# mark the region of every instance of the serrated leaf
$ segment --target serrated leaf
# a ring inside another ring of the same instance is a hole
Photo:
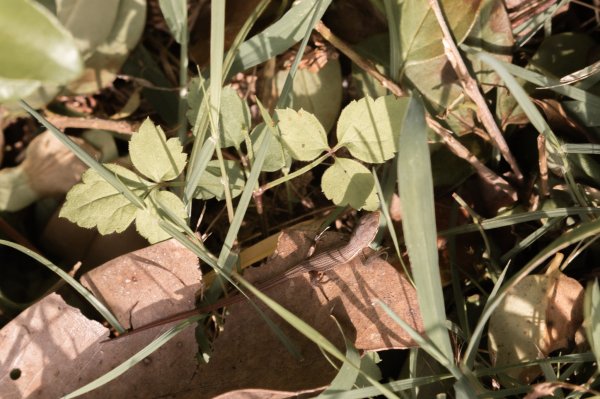
[[[293,158],[302,161],[310,161],[314,159],[324,151],[329,149],[326,133],[323,127],[314,115],[301,109],[298,111],[289,108],[276,110],[279,121],[278,125],[281,132],[281,139]]]
[[[326,65],[314,72],[309,68],[299,68],[294,76],[292,94],[291,107],[296,110],[302,109],[314,114],[321,123],[327,133],[329,132],[335,124],[341,107],[342,95],[342,76],[339,60],[335,59],[329,59]],[[281,70],[276,76],[278,91],[282,89],[289,73],[287,70]]]
[[[408,102],[408,98],[397,98],[392,95],[388,95],[374,100],[370,97],[366,97],[357,101],[353,101],[344,108],[338,121],[337,128],[338,145],[346,146],[353,156],[365,162],[374,163],[381,163],[388,159],[392,158],[397,149],[397,144]]]
[[[240,143],[244,141],[244,136],[243,131],[249,132],[251,124],[251,117],[249,108],[247,102],[240,98],[236,91],[231,86],[227,86],[222,89],[221,96],[220,117],[221,135],[221,147],[234,147],[239,148]]]
[[[187,157],[178,139],[174,138],[167,140],[165,134],[160,126],[155,126],[148,117],[140,127],[137,133],[133,135],[129,145],[130,156],[134,166],[140,172],[155,182],[167,181],[175,179],[182,172],[186,162]]]
[[[212,198],[216,198],[218,201],[224,199],[224,190],[223,183],[221,179],[221,173],[218,160],[214,160],[209,162],[204,174],[200,177],[198,185],[194,195],[196,199],[202,199],[206,200]],[[224,160],[226,172],[229,180],[229,185],[231,192],[233,198],[239,196],[243,190],[245,183],[243,172],[235,161],[231,160]]]
[[[324,172],[321,185],[325,196],[339,206],[344,206],[348,204],[357,210],[364,209],[369,211],[373,211],[377,209],[380,204],[376,195],[375,183],[372,175],[367,168],[355,160],[344,158],[336,158],[335,163]]]
[[[82,227],[89,228],[97,227],[100,234],[107,234],[124,231],[134,219],[137,208],[123,195],[107,182],[93,169],[89,169],[82,175],[82,182],[74,186],[67,194],[65,203],[60,212],[59,216],[64,217]],[[143,179],[131,171],[121,166],[112,164],[104,165],[110,170],[126,185],[130,188],[135,195],[142,196],[148,190],[152,183]]]
[[[21,98],[25,97],[43,84],[65,84],[74,79],[81,73],[83,65],[80,54],[71,35],[47,9],[33,1],[19,0],[2,0],[0,4],[0,50],[3,55],[0,65],[0,101]]]
[[[267,151],[267,156],[262,167],[262,171],[269,172],[273,172],[282,169],[287,164],[291,164],[291,158],[280,142],[278,138],[273,137],[269,143],[269,147]],[[261,123],[255,127],[251,134],[252,147],[255,153],[259,149],[265,134],[267,133],[267,126],[263,123]]]
[[[138,209],[135,215],[136,230],[152,244],[171,238],[169,234],[160,227],[159,222],[162,219],[159,213],[159,209],[166,205],[171,211],[184,220],[187,220],[187,214],[184,203],[174,194],[168,191],[152,191],[145,201],[146,209]]]

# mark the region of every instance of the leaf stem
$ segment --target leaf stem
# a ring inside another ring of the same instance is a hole
[[[335,149],[329,151],[325,154],[308,164],[301,168],[291,173],[266,184],[260,187],[254,194],[257,195],[262,195],[265,191],[295,178],[307,172],[317,166],[330,157],[335,153]]]

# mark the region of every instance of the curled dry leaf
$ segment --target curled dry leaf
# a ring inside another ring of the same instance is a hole
[[[512,365],[541,358],[558,349],[565,348],[574,341],[576,332],[580,328],[583,318],[583,288],[580,283],[557,270],[547,275],[532,275],[526,277],[509,291],[490,319],[489,332],[489,349],[496,366]],[[538,366],[511,368],[504,373],[527,384],[541,373]]]
[[[34,139],[26,149],[24,161],[17,167],[0,169],[0,210],[11,211],[17,211],[29,205],[38,199],[47,197],[63,195],[76,183],[80,180],[82,173],[88,168],[75,155],[47,130]],[[74,137],[69,137],[90,154],[97,158],[99,157],[98,151],[81,139]]]
[[[108,338],[108,330],[97,322],[88,319],[78,310],[69,306],[57,294],[51,294],[26,310],[0,331],[0,397],[9,399],[26,398],[57,398],[69,393],[106,373],[143,348],[153,338],[165,330],[155,331],[130,337],[126,340],[102,342]],[[120,257],[105,264],[84,278],[92,291],[114,309],[122,325],[145,323],[167,312],[180,311],[194,306],[194,291],[198,288],[199,276],[197,258],[189,251],[171,240]],[[87,394],[85,398],[139,398],[158,397],[182,390],[194,376],[196,362],[195,355],[197,346],[192,329],[188,329],[138,364],[115,381]],[[20,369],[20,378],[10,379],[10,371]]]

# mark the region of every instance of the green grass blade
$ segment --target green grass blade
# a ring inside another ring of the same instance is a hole
[[[444,354],[443,366],[450,367],[452,363],[453,353],[446,325],[446,317],[441,278],[439,270],[433,187],[429,149],[427,143],[427,128],[423,104],[418,97],[413,96],[408,107],[399,141],[398,166],[398,180],[403,218],[403,230],[425,330],[431,340]]]
[[[25,102],[21,100],[20,105],[40,123],[45,127],[62,143],[68,148],[83,162],[89,167],[93,169],[118,191],[126,197],[132,204],[141,209],[145,208],[143,201],[138,197],[122,182],[110,171],[97,161],[74,142],[66,135],[59,130]]]
[[[311,24],[311,17],[315,11],[321,16],[331,1],[309,0],[300,2],[289,10],[276,22],[260,33],[240,45],[239,49],[231,68],[232,74],[246,70],[284,52],[305,37],[307,30],[312,30],[314,24]]]
[[[585,144],[563,144],[562,146],[563,150],[567,153],[582,154],[589,154],[596,155],[600,154],[600,145],[596,144],[587,143]]]
[[[12,242],[0,239],[0,245],[4,245],[13,248],[34,259],[55,273],[78,292],[85,299],[110,323],[113,328],[120,333],[124,333],[126,329],[122,327],[118,320],[102,302],[101,302],[91,293],[75,279],[66,272],[41,255],[36,253],[25,247]]]

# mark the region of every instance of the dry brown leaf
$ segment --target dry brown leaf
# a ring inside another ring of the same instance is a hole
[[[58,295],[52,294],[29,308],[0,331],[0,398],[55,398],[71,392],[109,371],[140,350],[165,329],[139,334],[126,340],[103,342],[108,336],[108,330],[99,324],[84,317],[78,310],[66,305]],[[130,318],[134,323],[144,323],[160,314],[188,309],[194,305],[194,291],[198,288],[199,277],[197,257],[174,241],[166,241],[108,262],[86,279],[93,288],[113,301],[122,324],[128,325]],[[86,398],[144,398],[162,396],[182,390],[194,376],[197,346],[192,329],[188,329],[116,380],[86,395]],[[11,381],[9,374],[12,369],[22,370],[20,378]],[[109,286],[116,295],[108,295]],[[151,302],[151,307],[142,308]]]
[[[568,347],[575,339],[575,335],[583,320],[583,288],[580,283],[557,270],[547,275],[534,275],[528,276],[511,288],[490,319],[489,332],[489,340],[490,352],[495,365],[502,366],[542,358],[556,350]],[[513,368],[504,373],[527,384],[541,373],[538,366]]]
[[[367,262],[357,258],[348,264],[337,266],[324,274],[322,285],[313,286],[308,275],[299,276],[270,289],[266,293],[273,299],[315,328],[343,351],[343,340],[331,314],[344,326],[344,335],[353,341],[359,350],[376,350],[412,347],[414,343],[403,330],[390,319],[381,308],[371,305],[378,297],[418,331],[423,330],[414,289],[402,274],[382,259],[374,258]],[[262,304],[258,304],[296,344],[303,358],[300,362],[285,348],[248,302],[242,302],[231,306],[225,322],[224,331],[214,343],[214,351],[209,364],[200,366],[197,375],[187,392],[182,392],[177,398],[212,397],[232,390],[261,389],[283,391],[299,393],[325,386],[330,383],[336,373],[315,345],[276,316]],[[265,281],[296,262],[303,260],[310,244],[306,236],[298,231],[290,231],[282,234],[279,241],[277,256],[265,265],[248,271],[245,276],[252,281]],[[325,235],[319,242],[320,248],[340,244],[340,236],[334,233]]]

